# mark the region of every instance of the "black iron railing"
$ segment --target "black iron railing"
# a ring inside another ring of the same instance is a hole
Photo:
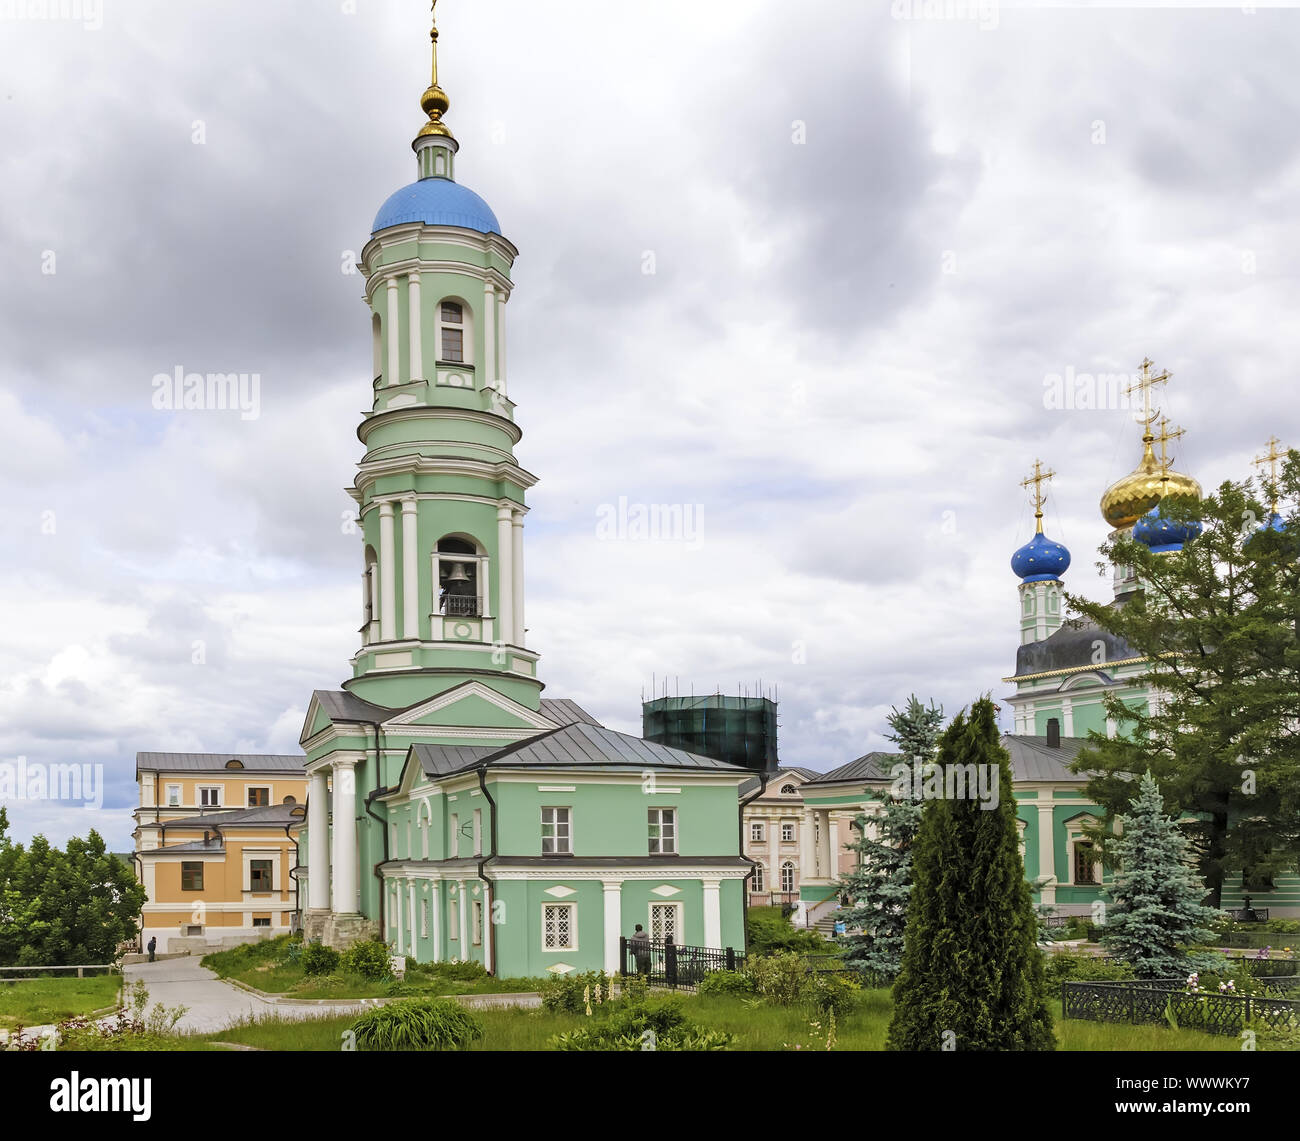
[[[637,974],[645,977],[649,985],[674,989],[694,990],[707,973],[723,970],[735,971],[744,965],[745,953],[731,948],[708,948],[678,945],[670,941],[638,940],[620,937],[620,974],[624,977]]]
[[[450,616],[460,616],[479,617],[481,610],[481,600],[476,596],[446,595],[441,599],[441,609],[443,614]]]
[[[1236,922],[1269,922],[1269,907],[1259,908],[1246,907],[1238,909],[1226,909],[1228,915]]]
[[[1254,1024],[1276,1029],[1300,1028],[1300,1000],[1276,997],[1272,995],[1255,996],[1188,992],[1185,980],[1142,980],[1117,982],[1067,981],[1062,983],[1063,1016],[1068,1019],[1139,1024],[1175,1023],[1181,1028],[1197,1029],[1213,1034],[1237,1034]]]

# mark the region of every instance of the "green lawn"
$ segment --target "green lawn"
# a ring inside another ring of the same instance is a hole
[[[704,1025],[736,1034],[736,1050],[826,1049],[827,1023],[823,1017],[815,1028],[810,1015],[800,1008],[752,1007],[736,996],[687,997],[686,1001],[691,1017]],[[1167,1027],[1059,1021],[1059,1003],[1054,1003],[1059,1049],[1070,1051],[1236,1051],[1241,1044],[1235,1037],[1210,1035]],[[241,1043],[263,1049],[289,1051],[324,1051],[341,1049],[354,1015],[324,1017],[304,1022],[287,1022],[275,1019],[246,1022],[234,1028],[203,1036],[201,1040]],[[490,1051],[546,1051],[551,1035],[583,1026],[587,1017],[516,1009],[476,1010],[486,1036],[471,1048]],[[890,1014],[889,991],[866,991],[856,1012],[837,1023],[835,1050],[883,1050]]]
[[[71,977],[0,981],[0,1028],[11,1029],[19,1025],[28,1026],[51,1024],[70,1017],[87,1014],[116,1004],[122,978],[115,973],[82,978]]]

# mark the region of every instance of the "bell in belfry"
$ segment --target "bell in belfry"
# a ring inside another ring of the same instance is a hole
[[[455,563],[447,577],[446,582],[469,582],[469,577],[466,572],[464,564],[460,563]]]

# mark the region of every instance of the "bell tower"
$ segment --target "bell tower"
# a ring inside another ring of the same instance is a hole
[[[357,432],[367,449],[350,492],[358,505],[363,545],[361,644],[344,688],[379,706],[402,708],[466,681],[477,680],[531,709],[538,709],[537,655],[528,649],[524,616],[523,541],[526,492],[537,480],[517,463],[513,450],[521,437],[507,387],[506,316],[516,249],[505,237],[485,200],[453,179],[459,144],[444,119],[451,102],[439,84],[436,21],[432,30],[432,79],[420,102],[427,119],[412,144],[417,160],[417,180],[394,193],[380,209],[361,257],[373,344],[373,401]]]

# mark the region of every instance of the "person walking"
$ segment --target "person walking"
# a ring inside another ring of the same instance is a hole
[[[148,941],[147,948],[149,958],[149,962],[154,962],[157,943],[156,936],[154,936]]]
[[[641,924],[636,924],[634,933],[628,940],[629,947],[633,952],[636,962],[636,970],[638,974],[645,975],[649,973],[650,961],[650,939]]]

